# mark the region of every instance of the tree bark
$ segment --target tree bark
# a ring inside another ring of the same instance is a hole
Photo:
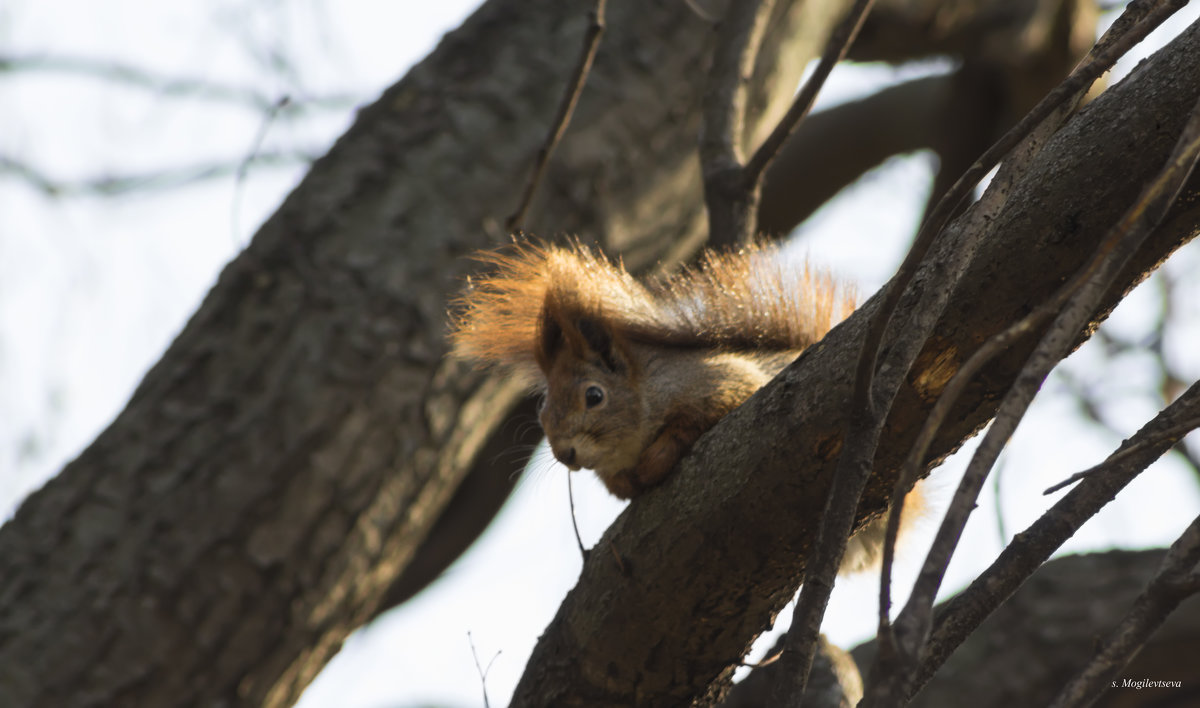
[[[1106,637],[1156,572],[1164,554],[1162,550],[1112,552],[1065,557],[1049,561],[980,628],[913,699],[913,708],[929,708],[958,704],[968,695],[974,708],[998,708],[1017,705],[1047,705],[1090,656],[1097,640]],[[1200,650],[1200,599],[1194,597],[1180,607],[1120,675],[1131,679],[1180,680],[1182,688],[1135,689],[1122,686],[1111,690],[1096,705],[1105,707],[1166,706],[1195,705],[1200,693],[1195,683],[1195,657]],[[872,641],[851,651],[860,667],[870,666],[876,645]]]
[[[443,359],[446,300],[462,286],[466,254],[502,237],[496,226],[515,207],[524,175],[548,128],[588,20],[589,2],[494,0],[485,5],[359,118],[224,272],[202,306],[108,429],[57,477],[28,499],[0,532],[0,705],[289,705],[358,625],[372,617],[521,390],[508,381],[481,376]],[[683,3],[620,3],[609,12],[610,27],[579,108],[529,223],[546,234],[574,232],[626,251],[633,267],[685,253],[700,241],[703,224],[695,143],[699,94],[713,30]],[[842,0],[781,4],[752,84],[753,127],[781,109]]]
[[[666,484],[629,505],[597,545],[621,554],[619,565],[608,552],[591,554],[581,577],[538,644],[514,697],[512,706],[667,706],[714,702],[723,694],[738,660],[789,599],[800,582],[841,444],[853,373],[844,363],[854,360],[878,298],[873,298],[748,402],[703,436]],[[885,508],[899,463],[943,385],[981,343],[1049,297],[1090,256],[1098,242],[1132,202],[1144,183],[1160,170],[1200,91],[1200,27],[1193,26],[1122,82],[1105,93],[1055,135],[1014,187],[1002,211],[987,223],[987,233],[964,233],[970,211],[952,225],[934,250],[945,253],[969,238],[981,242],[975,258],[895,402],[876,457],[877,474],[864,494],[859,523]],[[941,459],[987,421],[1038,337],[1022,339],[981,373],[934,444],[930,457]],[[1193,177],[1172,212],[1130,263],[1096,315],[1096,321],[1173,250],[1196,234],[1200,219],[1200,179]],[[916,274],[919,289],[945,287],[935,264]],[[916,293],[901,300],[900,314],[915,306]]]
[[[588,2],[492,0],[452,33],[430,57],[368,108],[226,270],[199,310],[110,427],[0,529],[0,705],[289,705],[354,629],[378,611],[392,587],[401,598],[413,587],[397,583],[453,493],[522,393],[508,381],[481,376],[442,359],[444,310],[468,268],[460,256],[496,240],[553,114],[587,22]],[[836,457],[849,357],[861,335],[861,315],[802,359],[786,378],[700,445],[694,461],[712,455],[712,473],[690,462],[666,488],[633,505],[604,540],[625,555],[626,577],[603,552],[594,556],[530,665],[522,700],[544,704],[671,704],[720,695],[731,668],[798,582],[830,461]],[[620,3],[610,6],[609,28],[587,88],[527,225],[546,235],[569,232],[606,244],[635,269],[680,259],[704,238],[695,135],[712,29],[683,3]],[[887,446],[898,455],[947,366],[1059,281],[1163,156],[1198,77],[1194,36],[1190,54],[1133,82],[1149,88],[1090,112],[1082,138],[1068,130],[1004,221],[900,402]],[[844,0],[779,3],[752,84],[752,132],[770,123],[786,104],[807,58],[815,55]],[[970,414],[939,443],[942,453],[986,419],[993,394],[1005,386],[1020,352],[993,368],[965,404]],[[1130,284],[1194,232],[1197,213],[1185,202],[1124,280]],[[744,445],[763,438],[787,442],[749,452]],[[884,484],[869,491],[867,509],[879,509]],[[814,459],[800,475],[780,462]]]
[[[1156,572],[1165,554],[1160,550],[1116,551],[1057,558],[1042,567],[974,633],[912,700],[912,708],[934,708],[961,705],[968,696],[973,708],[998,708],[1047,705],[1093,651],[1096,642],[1116,624]],[[1200,599],[1194,598],[1181,605],[1120,675],[1132,679],[1179,680],[1182,688],[1137,689],[1123,686],[1108,692],[1097,705],[1107,708],[1194,706],[1200,698],[1200,688],[1194,685],[1195,657],[1200,651]],[[735,686],[721,708],[768,708],[769,689],[782,663],[776,662],[757,669]],[[852,649],[849,665],[840,667],[836,675],[841,684],[861,692],[861,681],[856,672],[871,667],[877,647],[874,639]],[[825,682],[833,678],[826,669]]]

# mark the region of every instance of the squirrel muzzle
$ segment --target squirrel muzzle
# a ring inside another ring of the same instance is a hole
[[[575,447],[571,446],[563,448],[551,444],[551,450],[555,458],[564,465],[568,467],[571,471],[576,471],[580,469],[580,465],[577,462],[577,456]]]

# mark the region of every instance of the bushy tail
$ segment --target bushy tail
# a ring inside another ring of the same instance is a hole
[[[655,297],[618,264],[614,264],[598,253],[577,243],[567,247],[546,246],[525,241],[493,251],[480,252],[475,257],[492,268],[483,275],[469,280],[467,290],[453,303],[450,338],[455,356],[485,364],[509,368],[532,383],[538,376],[535,352],[543,310],[548,305],[586,311],[607,321],[649,324],[644,321],[655,316]]]
[[[751,245],[732,252],[705,251],[696,268],[686,268],[677,274],[657,279],[651,284],[666,316],[666,332],[681,345],[716,347],[735,350],[756,349],[802,349],[816,342],[855,309],[851,289],[839,285],[831,275],[785,255],[772,245]]]
[[[696,267],[639,283],[618,263],[614,264],[601,254],[577,243],[564,247],[519,242],[495,251],[483,252],[476,257],[492,269],[469,282],[467,290],[455,301],[450,336],[456,357],[508,368],[532,383],[539,377],[535,354],[544,309],[600,319],[615,332],[634,341],[655,345],[732,349],[801,349],[813,343],[853,310],[852,300],[828,275],[791,261],[771,246],[754,246],[723,254],[707,252]]]

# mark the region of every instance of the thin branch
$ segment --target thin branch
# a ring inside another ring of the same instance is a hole
[[[488,663],[487,667],[482,667],[479,661],[479,657],[470,632],[467,635],[473,659],[480,679],[483,696],[484,708],[490,708],[490,704],[486,686],[486,678],[492,666],[501,653],[499,649]]]
[[[1178,427],[1180,422],[1200,416],[1200,382],[1196,382],[1174,402],[1161,411],[1119,448],[1114,457],[1133,446],[1141,450],[1137,454],[1125,456],[1106,474],[1089,476],[1068,493],[1022,533],[1017,534],[996,560],[972,582],[968,588],[946,602],[940,610],[920,664],[905,692],[910,698],[928,681],[955,649],[1057,549],[1141,472],[1170,449],[1170,440],[1162,436],[1162,431]],[[1141,443],[1148,438],[1158,438],[1159,444],[1147,446]]]
[[[573,475],[569,470],[566,475],[568,492],[569,508],[573,530],[581,556],[583,563],[587,562],[589,551],[584,546],[577,523],[572,481]]]
[[[745,169],[744,181],[748,184],[757,184],[788,138],[812,108],[816,98],[835,65],[843,59],[857,36],[875,0],[856,0],[846,17],[831,33],[824,52],[813,73],[798,94],[789,110],[755,152]]]
[[[562,98],[550,130],[536,157],[534,167],[516,210],[506,219],[505,226],[507,231],[511,232],[522,226],[537,188],[541,181],[550,158],[568,127],[588,76],[605,29],[604,21],[606,0],[596,0],[589,16],[589,25],[584,35],[581,54]]]
[[[1166,165],[1105,237],[1091,261],[1060,291],[1073,293],[1062,311],[1041,340],[1001,404],[996,417],[972,459],[943,521],[906,605],[894,625],[899,653],[884,658],[897,664],[879,672],[882,679],[877,691],[871,692],[881,706],[895,704],[905,692],[902,684],[918,661],[929,636],[933,602],[947,566],[986,476],[1048,373],[1076,341],[1114,277],[1166,214],[1200,155],[1200,105],[1198,101]],[[955,394],[955,380],[966,380],[972,373],[971,363],[983,355],[986,345],[953,378],[938,403]],[[909,472],[917,452],[916,445],[905,466]],[[1005,338],[1016,325],[994,339]]]
[[[1043,495],[1049,495],[1075,483],[1091,475],[1108,473],[1126,458],[1134,455],[1149,447],[1154,447],[1166,442],[1173,448],[1181,441],[1183,437],[1200,426],[1200,415],[1198,417],[1182,421],[1178,426],[1161,431],[1157,436],[1149,437],[1114,454],[1101,463],[1074,474],[1060,482],[1053,485],[1044,490]]]
[[[46,55],[36,56],[0,55],[0,73],[39,72],[78,75],[123,84],[152,93],[157,97],[188,98],[239,105],[264,113],[271,111],[280,99],[250,88],[225,85],[199,79],[168,77],[156,74],[138,66],[92,58]],[[301,101],[293,101],[289,107],[296,111],[314,108],[328,110],[343,110],[361,103],[361,96],[349,94],[335,94],[308,98]]]
[[[1200,517],[1197,517],[1170,548],[1156,575],[1134,603],[1130,611],[1077,676],[1065,687],[1052,704],[1052,708],[1069,708],[1092,705],[1149,638],[1183,600],[1200,591],[1200,585],[1196,573],[1200,558]]]
[[[760,192],[754,182],[745,180],[743,148],[748,89],[754,66],[776,0],[748,0],[730,4],[720,25],[704,98],[700,152],[709,225],[709,244],[748,243],[754,235],[756,215]]]
[[[1096,79],[1110,68],[1122,56],[1184,4],[1187,0],[1161,0],[1157,2],[1133,2],[1097,43],[1078,67],[976,161],[942,197],[920,229],[912,247],[887,288],[882,302],[870,324],[857,367],[854,406],[869,409],[874,374],[880,343],[901,296],[924,260],[927,252],[959,205],[972,191],[977,183],[1005,156],[1063,106],[1077,103]]]
[[[1161,309],[1148,340],[1139,344],[1154,355],[1157,366],[1162,375],[1159,393],[1164,404],[1174,400],[1187,382],[1171,365],[1163,350],[1165,339],[1163,335],[1164,328],[1172,316],[1171,295],[1175,284],[1168,272],[1163,271],[1155,274],[1161,301]],[[1092,422],[1117,439],[1123,438],[1126,433],[1106,418],[1096,397],[1078,378],[1059,368],[1056,372],[1057,379],[1063,383],[1081,407],[1083,413]],[[1134,344],[1118,340],[1101,327],[1093,337],[1102,342],[1106,357],[1111,358],[1134,349]],[[1172,453],[1188,466],[1194,476],[1200,469],[1200,460],[1189,448],[1187,444],[1172,447]],[[1072,478],[1045,491],[1050,493],[1076,480]],[[1090,472],[1086,470],[1075,475],[1079,477]]]
[[[50,197],[116,196],[142,191],[178,189],[202,181],[231,176],[245,169],[247,163],[260,167],[291,167],[316,161],[318,154],[299,150],[286,152],[266,152],[253,155],[250,159],[183,166],[136,174],[91,177],[74,180],[60,180],[47,175],[29,164],[0,155],[0,176],[8,175],[24,181],[30,186]]]
[[[870,323],[859,360],[853,405],[860,411],[870,411],[875,394],[873,380],[880,343],[898,303],[938,235],[977,182],[1007,153],[1017,152],[1006,161],[985,198],[996,203],[980,205],[982,213],[972,217],[982,219],[1006,202],[1008,187],[1025,168],[1063,121],[1073,112],[1095,79],[1181,5],[1177,0],[1147,7],[1148,3],[1132,3],[1074,71],[998,141],[945,193],[923,224],[907,256],[886,291],[880,308]],[[891,590],[890,585],[895,541],[906,492],[913,486],[930,444],[951,407],[976,371],[1008,343],[1039,326],[1058,310],[1048,304],[991,340],[954,377],[931,412],[900,473],[892,499],[892,513],[886,529],[878,613],[880,646],[876,664],[882,666],[896,658],[890,621]],[[1055,302],[1064,301],[1069,290],[1062,290]],[[878,696],[883,697],[891,690],[881,687]],[[881,420],[887,415],[885,410],[876,413]]]
[[[234,194],[230,212],[231,236],[234,243],[240,246],[241,242],[239,231],[239,225],[241,209],[241,199],[245,180],[252,162],[259,153],[270,129],[281,112],[290,105],[290,98],[285,96],[275,103],[263,118],[250,150],[246,157],[240,162],[234,175]]]
[[[817,649],[821,622],[826,610],[833,583],[853,529],[858,504],[871,473],[870,459],[857,451],[844,451],[822,514],[822,520],[814,546],[815,552],[805,570],[805,581],[793,612],[792,623],[785,638],[783,658],[773,696],[775,704],[799,704],[805,694]],[[846,54],[874,0],[857,0],[848,15],[831,35],[824,54],[816,69],[781,122],[759,148],[745,170],[745,182],[755,195],[759,193],[763,174],[787,136],[809,111],[817,93],[834,66]],[[852,408],[846,439],[877,438],[880,426],[874,426],[872,419],[858,415]],[[875,427],[873,434],[862,429],[864,425]]]

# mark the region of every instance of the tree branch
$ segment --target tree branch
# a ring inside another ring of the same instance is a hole
[[[20,180],[47,196],[54,198],[75,198],[87,196],[118,196],[130,193],[177,189],[201,182],[234,176],[252,167],[279,168],[295,167],[313,162],[318,156],[315,152],[293,151],[256,153],[247,157],[209,163],[167,168],[136,174],[95,176],[76,179],[62,179],[45,174],[34,166],[0,155],[0,175],[7,175]]]
[[[158,97],[179,98],[190,98],[213,102],[228,103],[264,113],[270,112],[280,101],[280,96],[273,97],[251,88],[224,85],[204,80],[163,76],[139,66],[92,58],[50,55],[0,55],[0,72],[15,73],[45,72],[78,75],[126,85],[144,90]],[[296,113],[311,109],[340,110],[351,108],[361,102],[361,97],[349,94],[295,98],[289,102],[289,112]]]
[[[704,437],[665,484],[634,501],[599,542],[619,550],[627,575],[608,558],[594,554],[535,649],[512,703],[517,706],[576,702],[580,705],[621,704],[665,705],[718,699],[748,645],[792,596],[814,548],[817,522],[844,445],[845,404],[854,382],[844,363],[861,346],[867,323],[879,307],[878,295]],[[1121,84],[1110,89],[1047,144],[1012,187],[1006,206],[990,219],[988,235],[951,298],[932,338],[899,390],[873,466],[879,473],[868,486],[855,525],[886,508],[900,460],[948,376],[976,347],[1023,315],[1029,302],[1047,298],[1080,266],[1099,238],[1136,196],[1138,183],[1158,171],[1200,90],[1200,29],[1191,28]],[[930,453],[936,460],[981,426],[1035,344],[1024,339],[982,373],[969,401],[962,401]],[[1106,297],[1099,317],[1164,256],[1194,234],[1199,205],[1183,199],[1168,223],[1155,232]],[[959,224],[972,223],[973,208],[956,221],[939,247],[951,253],[968,234],[958,233]],[[943,287],[940,278],[916,280],[929,290]],[[1140,150],[1120,149],[1135,140]],[[919,301],[917,292],[902,304]]]
[[[1200,416],[1200,382],[1156,416],[1118,449],[1105,473],[1089,475],[1027,529],[1016,536],[989,568],[979,575],[967,589],[940,607],[920,665],[906,691],[907,696],[915,695],[953,651],[994,611],[1067,539],[1086,521],[1093,516],[1144,469],[1171,448],[1175,441],[1162,434]],[[1148,440],[1158,440],[1156,445],[1143,444]],[[1137,454],[1125,454],[1130,449],[1138,449]]]
[[[902,686],[918,664],[929,634],[934,600],[946,568],[988,473],[1048,373],[1079,340],[1085,326],[1092,320],[1102,297],[1111,289],[1116,276],[1166,215],[1200,155],[1200,110],[1194,110],[1163,170],[1150,183],[1117,224],[1106,235],[1085,268],[1043,306],[986,343],[956,374],[941,396],[957,396],[983,364],[1011,347],[1016,340],[1042,327],[1053,314],[1058,313],[1001,404],[996,417],[967,468],[905,606],[895,624],[898,654],[880,653],[881,658],[897,660],[895,666],[880,665],[881,683],[868,689],[872,705],[899,705],[906,692]],[[925,454],[919,443],[906,461],[900,484],[915,477]],[[943,417],[930,416],[921,435],[922,444],[933,437],[931,430],[943,423],[949,404],[936,409]]]
[[[570,123],[577,102],[585,84],[605,29],[604,18],[606,0],[596,0],[589,16],[589,24],[584,36],[580,57],[565,90],[550,130],[536,157],[534,167],[518,205],[505,222],[506,231],[511,232],[521,226],[537,188],[543,177],[546,166]]]
[[[755,217],[759,202],[759,190],[745,180],[744,168],[745,116],[748,105],[747,88],[768,22],[774,8],[774,0],[748,0],[729,4],[724,17],[718,26],[717,40],[704,99],[702,130],[700,148],[705,198],[709,221],[709,242],[713,245],[748,243],[756,233]]]
[[[1137,599],[1129,613],[1096,652],[1091,660],[1077,676],[1071,680],[1052,704],[1050,708],[1066,708],[1092,705],[1115,677],[1182,601],[1200,591],[1200,517],[1197,517],[1170,548],[1157,574]]]

